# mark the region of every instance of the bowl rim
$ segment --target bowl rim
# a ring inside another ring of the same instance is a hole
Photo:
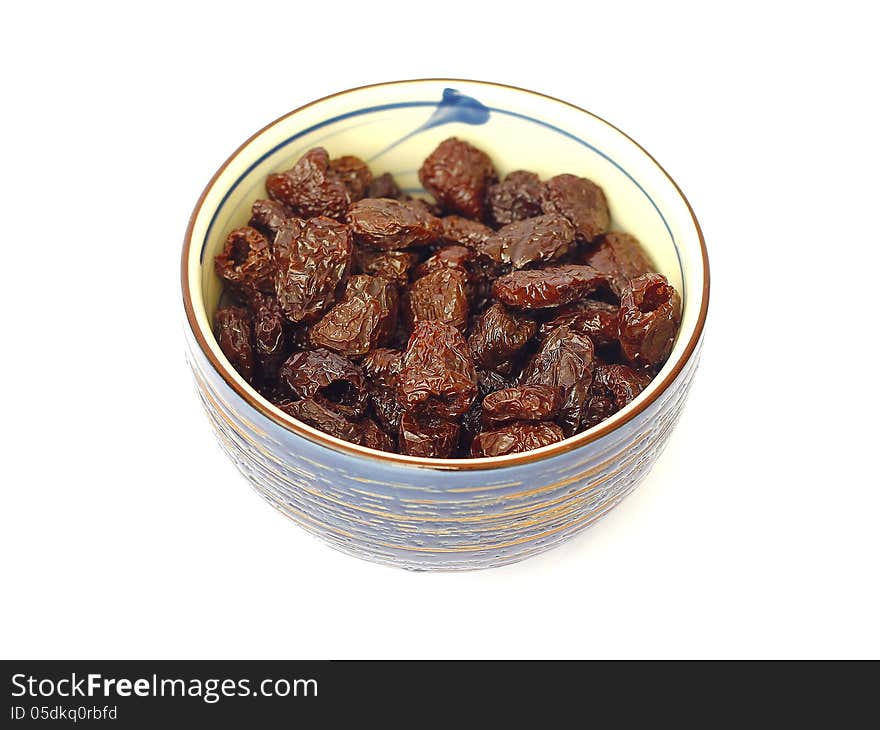
[[[549,459],[599,440],[633,420],[655,402],[677,378],[693,355],[700,341],[707,316],[710,288],[710,274],[707,250],[702,230],[690,203],[677,183],[652,155],[630,136],[600,116],[569,102],[538,92],[508,84],[470,79],[444,78],[416,78],[361,85],[330,94],[302,105],[267,124],[254,133],[227,158],[210,179],[196,202],[184,235],[181,266],[181,281],[184,307],[188,325],[205,357],[227,384],[249,405],[271,421],[291,432],[335,451],[377,461],[412,467],[451,471],[491,470]],[[699,240],[703,278],[698,317],[691,335],[680,356],[652,391],[635,399],[630,410],[620,420],[610,419],[574,436],[535,450],[495,457],[445,459],[418,457],[377,450],[341,440],[298,421],[279,410],[270,408],[246,389],[215,354],[209,344],[196,315],[189,279],[193,229],[209,192],[233,160],[258,137],[277,124],[301,111],[330,99],[366,89],[403,85],[417,83],[471,84],[495,87],[536,96],[561,104],[588,115],[607,125],[628,140],[653,162],[672,185],[687,207]]]

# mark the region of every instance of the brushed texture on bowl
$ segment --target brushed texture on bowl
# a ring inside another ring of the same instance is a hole
[[[680,191],[650,156],[615,128],[582,110],[530,92],[479,82],[424,80],[355,89],[312,104],[273,123],[240,148],[209,184],[193,215],[184,248],[183,275],[189,361],[201,400],[220,444],[246,478],[270,504],[328,544],[354,556],[414,570],[464,570],[504,565],[548,550],[596,522],[639,484],[659,456],[680,414],[697,366],[708,299],[708,267],[700,229]],[[413,193],[419,192],[415,169],[438,141],[454,134],[488,150],[503,172],[522,167],[547,175],[576,171],[606,187],[616,227],[635,233],[647,245],[659,268],[683,294],[683,323],[670,360],[641,398],[598,428],[538,451],[494,460],[429,460],[385,454],[346,444],[294,421],[264,400],[231,370],[209,331],[220,288],[211,263],[227,229],[243,223],[267,173],[290,165],[305,149],[322,143],[334,156],[351,152],[368,159],[377,173],[389,170]]]

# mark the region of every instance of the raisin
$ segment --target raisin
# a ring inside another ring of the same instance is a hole
[[[450,215],[440,219],[441,223],[440,237],[444,243],[461,245],[477,251],[482,251],[488,240],[494,235],[494,231],[484,224],[456,215]]]
[[[441,223],[425,209],[413,202],[392,200],[383,198],[366,198],[352,205],[348,212],[347,220],[351,226],[355,239],[358,243],[382,249],[402,249],[411,246],[425,245],[437,239],[441,229]]]
[[[270,293],[274,291],[274,280],[276,269],[269,242],[265,236],[254,228],[248,226],[233,230],[227,238],[222,252],[215,257],[215,269],[217,274],[231,284],[238,296],[245,298],[255,292]]]
[[[448,245],[439,249],[431,256],[419,265],[414,274],[417,279],[438,271],[449,268],[458,270],[467,275],[469,268],[469,264],[475,257],[475,251],[460,245]]]
[[[619,297],[631,279],[655,271],[653,266],[637,239],[629,234],[618,232],[610,232],[601,237],[598,242],[581,256],[581,263],[590,265],[607,276],[611,290]]]
[[[458,423],[436,416],[411,411],[403,414],[401,420],[398,441],[403,452],[412,456],[428,458],[448,458],[452,456],[459,442],[460,427]]]
[[[590,394],[590,401],[585,424],[588,428],[606,419],[633,401],[647,386],[651,380],[651,376],[647,373],[619,364],[598,364],[595,369]]]
[[[540,335],[544,337],[557,327],[565,324],[572,330],[590,337],[596,347],[606,346],[617,341],[619,329],[618,322],[618,316],[619,310],[617,306],[599,300],[588,299],[565,306],[560,309],[553,318],[543,323],[540,328]]]
[[[253,379],[254,367],[253,338],[253,325],[250,313],[247,309],[235,306],[220,308],[215,312],[214,323],[214,329],[216,338],[221,350],[239,374],[249,382]]]
[[[471,447],[471,456],[476,457],[493,457],[528,451],[560,441],[564,438],[564,433],[556,423],[532,422],[515,422],[495,430],[482,432],[474,438]]]
[[[502,262],[512,264],[514,269],[521,269],[534,263],[551,261],[559,258],[565,254],[575,240],[575,229],[568,219],[558,214],[547,214],[508,224],[501,228],[484,246],[485,251],[498,251]]]
[[[298,219],[290,219],[276,236],[274,244],[274,255],[277,266],[275,281],[275,293],[284,314],[292,323],[315,321],[333,302],[350,269],[352,254],[351,234],[347,226],[325,217],[317,217],[305,221]]]
[[[253,314],[254,350],[259,372],[264,379],[273,378],[277,373],[279,367],[283,361],[286,350],[284,318],[277,301],[273,296],[262,295],[252,299]]]
[[[360,439],[359,440],[362,445],[376,450],[393,452],[395,450],[394,443],[391,437],[370,418],[366,417],[359,422]]]
[[[362,369],[344,357],[322,348],[310,351],[293,353],[282,366],[279,374],[282,381],[292,392],[301,398],[313,398],[319,395],[331,403],[333,408],[347,416],[361,416],[365,410],[368,394],[366,383]]]
[[[487,189],[486,202],[490,220],[499,227],[518,221],[524,220],[541,214],[542,210],[541,198],[542,188],[539,177],[531,172],[519,170],[510,173],[505,177],[503,182],[492,185]]]
[[[355,443],[361,443],[361,429],[359,425],[350,421],[331,407],[326,402],[319,398],[307,398],[297,401],[278,404],[279,408],[289,415],[311,426],[339,439]]]
[[[248,225],[258,230],[272,240],[277,232],[289,218],[293,217],[293,212],[283,204],[273,200],[257,199],[252,206],[252,214]]]
[[[437,321],[424,321],[416,324],[406,350],[397,384],[398,399],[407,411],[418,408],[442,417],[453,417],[462,415],[469,407],[477,394],[477,379],[475,369],[467,343],[461,333],[453,326]]]
[[[569,174],[562,174],[549,179],[543,183],[542,196],[542,209],[544,213],[557,213],[563,215],[574,225],[578,239],[583,242],[589,242],[607,231],[610,224],[610,215],[605,195],[602,189],[590,180]]]
[[[677,292],[661,274],[649,273],[632,279],[621,294],[619,317],[619,341],[624,357],[636,367],[661,365],[670,354],[680,321],[681,301]]]
[[[544,384],[559,387],[561,401],[558,421],[567,437],[578,431],[585,414],[589,403],[589,392],[593,377],[594,361],[594,348],[590,339],[575,332],[563,325],[557,328],[549,335],[522,374],[520,384]]]
[[[442,268],[415,280],[406,294],[405,298],[408,321],[413,324],[424,321],[433,320],[449,324],[461,330],[466,328],[468,321],[468,302],[467,275],[458,269]]]
[[[488,428],[513,421],[551,421],[558,415],[560,407],[560,387],[543,384],[531,384],[498,390],[486,396],[482,403],[482,418],[484,426]]]
[[[541,269],[532,269],[515,271],[496,280],[493,286],[493,292],[496,298],[509,306],[526,309],[540,309],[565,305],[584,297],[607,283],[605,277],[590,266],[565,264]]]
[[[497,181],[497,174],[490,159],[485,153],[466,142],[453,137],[441,143],[425,160],[418,173],[421,183],[449,212],[457,213],[469,218],[480,220],[484,219],[484,200],[487,187]]]
[[[349,155],[330,160],[329,171],[345,184],[351,202],[364,198],[368,188],[373,181],[373,175],[367,164],[358,157]]]
[[[482,368],[490,370],[509,360],[522,350],[536,332],[537,326],[535,322],[525,317],[509,311],[502,304],[494,303],[475,320],[468,342],[475,362]]]
[[[403,194],[390,173],[386,172],[372,180],[367,187],[365,197],[370,198],[380,198],[401,199]]]
[[[397,323],[398,307],[398,295],[396,287],[384,278],[364,275],[357,275],[349,278],[343,299],[333,306],[311,330],[310,337],[315,346],[326,348],[347,356],[361,356],[378,346],[386,344],[394,332]]]
[[[266,182],[266,190],[271,198],[289,207],[295,215],[304,218],[323,216],[342,221],[352,200],[345,184],[330,168],[330,159],[325,149],[318,147],[306,152],[291,169],[284,172],[269,175]]]
[[[398,430],[403,409],[397,399],[396,391],[397,387],[397,380],[401,369],[403,355],[400,351],[384,348],[379,348],[369,353],[362,363],[364,371],[369,381],[369,397],[375,415],[385,432],[396,434]]]
[[[354,250],[354,263],[359,273],[382,277],[400,286],[405,286],[409,281],[409,273],[418,261],[418,257],[414,252],[395,250],[379,251],[363,246],[356,246]]]

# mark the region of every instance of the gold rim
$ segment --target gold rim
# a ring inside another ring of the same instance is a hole
[[[689,202],[678,185],[650,153],[620,129],[595,114],[570,103],[541,93],[509,85],[476,80],[460,79],[428,78],[386,82],[355,87],[323,97],[297,108],[263,127],[237,148],[216,172],[200,195],[187,226],[183,246],[181,272],[183,300],[189,326],[202,352],[228,385],[253,408],[272,421],[290,431],[336,451],[380,461],[436,470],[486,470],[524,464],[550,458],[598,440],[628,423],[644,411],[661,396],[681,372],[693,354],[701,337],[707,315],[710,285],[708,256],[702,230]],[[443,459],[415,457],[374,450],[338,439],[293,419],[247,391],[213,352],[195,314],[189,282],[189,265],[193,229],[208,193],[219,177],[244,148],[271,127],[303,110],[332,98],[369,88],[387,87],[415,83],[473,84],[506,89],[529,94],[562,104],[586,114],[611,127],[642,151],[668,179],[686,205],[699,239],[703,269],[703,285],[697,322],[683,352],[656,388],[642,399],[636,399],[630,412],[619,422],[600,424],[585,432],[534,451],[497,457],[466,459]]]

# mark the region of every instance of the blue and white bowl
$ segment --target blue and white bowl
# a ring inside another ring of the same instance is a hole
[[[182,261],[182,283],[190,361],[200,397],[221,445],[247,479],[268,502],[329,545],[357,557],[415,570],[461,570],[505,565],[551,549],[595,523],[638,485],[660,454],[680,414],[698,363],[709,293],[708,258],[695,216],[679,188],[647,152],[617,128],[584,110],[537,93],[491,83],[456,80],[417,80],[373,85],[325,97],[280,118],[250,138],[220,167],[199,199],[186,232]],[[545,178],[565,171],[588,177],[606,189],[615,228],[636,235],[683,298],[682,323],[671,356],[655,380],[633,403],[595,428],[538,450],[496,458],[439,460],[384,453],[342,441],[295,420],[263,398],[237,374],[219,348],[210,328],[222,287],[212,265],[228,231],[248,222],[251,202],[263,194],[267,174],[287,169],[308,149],[323,145],[333,157],[351,153],[368,161],[375,173],[390,172],[408,193],[423,193],[416,174],[421,162],[443,139],[455,135],[488,152],[502,176],[513,169],[531,169]]]

